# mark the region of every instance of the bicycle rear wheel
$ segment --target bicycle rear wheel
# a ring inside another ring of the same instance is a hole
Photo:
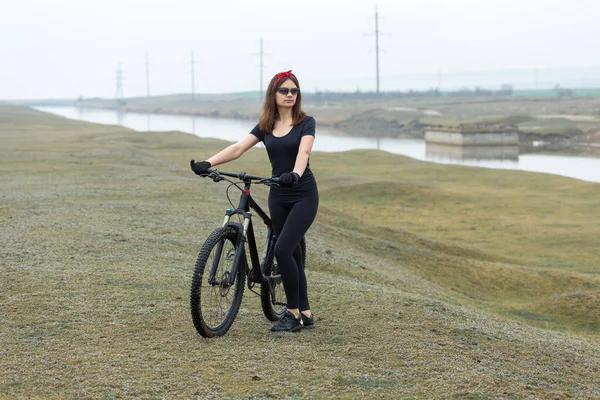
[[[265,317],[271,321],[277,321],[283,316],[287,309],[287,299],[281,278],[279,266],[274,259],[273,246],[269,251],[267,257],[265,271],[266,282],[261,283],[261,304]],[[306,252],[306,247],[305,238],[302,238],[300,243],[302,251],[302,261],[305,268]]]
[[[226,226],[213,231],[200,250],[196,263],[192,280],[190,302],[192,319],[197,332],[205,338],[224,335],[230,328],[239,310],[244,289],[246,262],[245,254],[241,255],[240,261],[232,286],[228,282],[231,276],[234,265],[237,245],[240,237],[238,228],[234,226]],[[214,279],[210,282],[210,271],[214,264],[215,272]]]

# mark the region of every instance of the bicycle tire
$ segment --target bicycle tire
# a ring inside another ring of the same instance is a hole
[[[270,321],[278,321],[284,314],[287,309],[287,300],[283,284],[281,280],[279,268],[274,257],[274,249],[272,246],[267,255],[267,259],[265,271],[266,282],[261,283],[261,304],[265,317]],[[306,247],[305,238],[303,237],[300,243],[302,251],[302,261],[306,269]]]
[[[238,266],[236,276],[232,286],[228,286],[224,283],[230,275],[235,257],[235,250],[240,239],[239,228],[232,226],[225,226],[212,232],[200,250],[195,266],[191,285],[190,300],[191,313],[194,326],[198,333],[206,338],[224,335],[230,328],[239,310],[244,289],[246,264],[245,253],[240,259],[241,265]],[[214,257],[213,252],[217,249],[218,243],[223,243],[221,254],[219,258],[215,278],[218,282],[214,285],[208,282],[210,271]],[[211,300],[217,304],[211,304]]]

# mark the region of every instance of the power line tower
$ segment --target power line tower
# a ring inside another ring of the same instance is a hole
[[[259,96],[259,100],[262,101],[263,99],[263,57],[264,53],[263,48],[263,40],[261,37],[260,42],[260,81]]]
[[[192,101],[195,102],[195,66],[194,53],[192,50],[191,55],[191,91]]]
[[[148,53],[146,53],[145,58],[146,77],[146,81],[147,97],[150,97],[150,86],[149,67],[149,60]]]
[[[118,67],[118,68],[116,72],[116,95],[117,103],[121,106],[125,104],[125,102],[123,94],[123,82],[124,78],[123,71],[121,67],[121,64],[119,62]]]
[[[262,101],[263,99],[263,95],[264,91],[263,86],[263,78],[264,64],[263,60],[266,53],[264,53],[263,46],[263,39],[261,36],[260,41],[260,49],[259,53],[255,53],[252,55],[259,55],[260,62],[259,69],[259,85],[260,83],[259,92],[259,100]]]
[[[380,68],[379,55],[380,51],[379,42],[379,37],[385,34],[379,30],[379,18],[378,7],[376,4],[375,9],[375,32],[370,34],[375,36],[375,51],[376,73],[376,93],[379,94],[380,92]]]
[[[378,9],[376,5],[375,7],[375,32],[376,48],[375,53],[376,51],[376,91],[379,95],[380,90],[380,86],[379,65],[379,36],[378,15]]]

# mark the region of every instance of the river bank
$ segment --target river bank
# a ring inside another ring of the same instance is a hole
[[[539,147],[529,148],[525,145],[513,146],[439,146],[418,138],[382,138],[351,135],[318,125],[318,137],[313,148],[313,152],[343,152],[352,150],[375,149],[395,154],[405,155],[414,159],[436,163],[466,165],[486,168],[523,170],[561,175],[594,182],[600,182],[600,158],[579,149],[562,150],[558,149],[550,152],[541,151]],[[35,107],[38,110],[72,119],[107,125],[120,125],[141,132],[181,131],[205,138],[211,138],[234,142],[240,140],[253,126],[254,122],[236,119],[202,117],[196,116],[138,113],[99,109],[87,109],[71,107]]]

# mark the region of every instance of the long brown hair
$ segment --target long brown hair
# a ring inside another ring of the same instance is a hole
[[[277,90],[286,80],[291,79],[298,88],[301,88],[295,75],[289,73],[282,77],[275,75],[268,85],[259,121],[259,126],[260,130],[266,133],[270,133],[273,131],[276,122],[279,118],[279,114],[276,99]],[[300,91],[297,95],[296,101],[292,109],[292,114],[293,124],[295,125],[305,120],[306,114],[302,109],[301,104],[302,92]]]

